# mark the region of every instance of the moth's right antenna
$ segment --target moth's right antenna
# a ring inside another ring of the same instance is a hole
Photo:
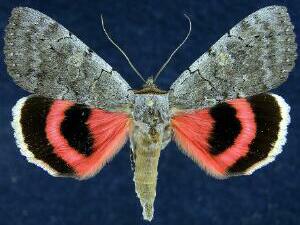
[[[132,63],[128,56],[126,54],[114,41],[109,35],[106,30],[105,27],[103,17],[101,14],[101,21],[103,30],[106,36],[111,43],[121,52],[128,62],[131,67],[140,78],[145,82],[146,82],[142,75],[141,74],[135,67]]]
[[[155,76],[154,79],[155,82],[156,80],[160,74],[169,62],[173,56],[181,47],[186,41],[188,38],[191,32],[192,28],[192,26],[190,18],[185,14],[184,15],[187,19],[189,23],[189,30],[185,38],[172,53],[166,61],[162,66]]]

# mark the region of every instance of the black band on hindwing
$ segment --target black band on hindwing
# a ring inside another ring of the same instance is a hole
[[[228,171],[230,173],[237,173],[245,171],[252,166],[258,162],[268,157],[269,152],[274,148],[274,143],[277,141],[280,128],[279,126],[282,119],[283,119],[280,111],[280,107],[275,97],[271,95],[266,94],[262,94],[251,97],[247,99],[250,104],[253,111],[255,115],[255,119],[257,128],[256,135],[249,147],[249,151],[246,156],[238,160]]]
[[[33,97],[29,97],[24,104],[21,110],[21,115],[20,122],[24,139],[24,141],[27,145],[28,150],[34,154],[35,158],[41,160],[60,173],[72,175],[74,172],[63,160],[54,153],[53,147],[49,142],[47,138],[45,129],[46,127],[46,119],[53,101],[52,99],[41,97],[35,96]]]
[[[240,122],[236,116],[236,109],[227,103],[221,103],[210,109],[210,114],[214,120],[214,124],[212,132],[210,137],[208,141],[210,146],[210,154],[217,155],[223,152],[227,149],[232,145],[233,145],[235,140],[239,134],[241,130],[241,126]]]
[[[65,118],[61,125],[61,132],[68,142],[70,146],[77,150],[78,152],[87,156],[91,154],[92,154],[93,139],[88,127],[86,123],[90,115],[91,110],[85,106],[77,104],[68,109],[65,113]]]

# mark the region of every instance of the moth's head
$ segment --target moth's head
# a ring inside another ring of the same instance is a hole
[[[153,86],[154,85],[155,87],[155,83],[153,77],[154,76],[150,76],[145,83],[144,86]]]
[[[155,82],[152,76],[150,76],[145,83],[141,89],[135,90],[134,91],[135,94],[154,94],[159,95],[166,94],[169,92],[167,91],[161,90],[160,88],[156,86]]]

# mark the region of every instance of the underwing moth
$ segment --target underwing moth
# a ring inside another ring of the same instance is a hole
[[[281,151],[286,141],[287,127],[290,122],[289,112],[290,108],[283,98],[267,92],[283,83],[294,66],[296,57],[295,34],[286,8],[282,6],[271,6],[258,10],[241,21],[222,37],[205,53],[180,75],[167,91],[159,88],[155,83],[157,76],[149,78],[141,89],[133,90],[120,74],[64,27],[39,11],[24,7],[20,7],[13,9],[5,34],[4,54],[8,72],[18,86],[33,94],[19,100],[14,107],[12,124],[16,141],[21,153],[31,162],[42,168],[53,176],[70,177],[82,180],[94,176],[122,147],[128,138],[131,145],[135,190],[142,206],[144,219],[151,221],[153,217],[158,171],[158,163],[161,152],[172,139],[176,141],[179,148],[209,174],[217,178],[224,178],[240,175],[248,175],[274,160]]]

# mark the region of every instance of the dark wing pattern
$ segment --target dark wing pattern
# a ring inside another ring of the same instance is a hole
[[[287,127],[290,122],[289,111],[290,109],[284,99],[277,95],[271,94],[261,94],[246,98],[237,99],[221,103],[209,109],[201,110],[197,110],[187,113],[179,113],[172,118],[172,125],[175,139],[184,152],[209,173],[219,178],[223,178],[236,175],[249,175],[257,169],[273,161],[278,154],[282,151],[282,146],[286,143]]]
[[[55,100],[48,98],[33,95],[19,100],[13,110],[13,120],[12,124],[15,131],[15,137],[22,154],[27,157],[28,161],[41,167],[54,176],[66,176],[81,179],[90,177],[97,173],[121,148],[126,141],[128,136],[130,120],[127,114],[119,112],[110,112],[80,104],[65,100]]]

